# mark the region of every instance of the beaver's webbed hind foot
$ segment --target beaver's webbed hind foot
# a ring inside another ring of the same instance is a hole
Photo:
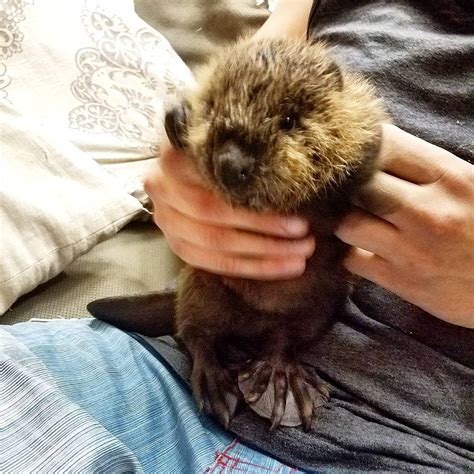
[[[276,354],[266,359],[255,360],[239,373],[238,384],[245,400],[257,414],[271,420],[270,430],[275,430],[279,425],[294,426],[302,425],[306,431],[310,431],[312,422],[316,409],[324,404],[329,398],[329,393],[318,376],[306,369],[296,361]]]

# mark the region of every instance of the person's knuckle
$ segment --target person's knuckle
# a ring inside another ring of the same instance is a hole
[[[393,190],[385,187],[383,182],[374,180],[363,187],[357,194],[359,200],[365,209],[379,216],[389,216],[398,213],[403,213],[410,204],[403,199],[400,199],[400,196]]]
[[[186,250],[186,242],[181,239],[175,238],[171,236],[167,236],[168,245],[173,252],[173,253],[179,257],[184,261],[188,263],[188,254]]]
[[[387,261],[385,259],[375,256],[370,266],[370,269],[365,277],[390,290],[394,290],[400,282],[406,280],[406,271],[407,267],[404,265],[400,266]]]
[[[210,193],[204,192],[200,192],[191,204],[195,215],[201,217],[214,220],[219,218],[219,215],[214,196]]]
[[[437,179],[433,182],[433,186],[442,191],[451,193],[454,196],[465,196],[471,194],[472,196],[472,186],[474,183],[474,166],[462,161],[463,160],[455,159],[447,163],[439,166]],[[447,155],[451,155],[449,153],[443,150]]]
[[[430,226],[429,227],[433,236],[440,237],[451,238],[462,234],[465,227],[465,221],[462,213],[454,209],[442,209],[431,212],[428,218]]]
[[[276,278],[277,279],[283,276],[288,278],[300,276],[305,271],[306,259],[302,257],[294,257],[281,258],[277,259],[261,260],[257,269],[259,275],[263,277],[272,279]]]
[[[174,161],[176,158],[171,147],[166,146],[162,148],[160,157],[159,158],[159,162],[160,166],[164,173],[170,175],[174,174]]]
[[[273,255],[281,257],[284,256],[297,258],[299,257],[303,258],[303,257],[312,253],[311,242],[301,241],[286,239],[277,240],[271,237],[263,238],[260,244],[262,251],[267,255]]]
[[[453,210],[449,217],[449,235],[454,238],[457,238],[465,235],[467,227],[467,221],[466,217],[462,211]]]
[[[218,263],[218,266],[221,272],[226,275],[234,275],[238,273],[241,269],[240,267],[238,258],[233,256],[224,256],[226,257],[222,257]]]
[[[154,187],[154,177],[150,174],[149,174],[145,176],[143,187],[144,185],[144,191],[150,196]]]
[[[155,201],[166,193],[166,188],[163,183],[161,173],[156,173],[154,174],[150,174],[145,177],[144,184],[144,190],[151,200]]]
[[[162,200],[161,196],[153,200],[153,215],[155,222],[160,221],[161,225],[165,223],[169,220],[169,216],[171,211],[171,209],[166,202]]]
[[[155,223],[159,229],[164,235],[167,240],[175,238],[180,238],[179,232],[176,232],[176,224],[174,220],[165,212],[164,213],[158,212],[154,212],[153,219]]]
[[[337,228],[337,233],[342,237],[346,237],[351,234],[355,231],[359,229],[360,223],[360,219],[359,221],[354,213],[350,213],[344,217],[344,218],[339,224]]]
[[[205,247],[212,249],[221,249],[225,240],[223,236],[221,231],[213,227],[209,226],[204,226],[201,232],[201,236],[200,240]]]
[[[153,212],[153,216],[152,217],[155,224],[164,232],[165,232],[166,226],[166,218],[163,212],[160,212],[160,210],[156,208],[155,208]]]
[[[399,253],[396,266],[399,268],[400,272],[403,272],[405,276],[411,278],[416,275],[423,275],[428,273],[432,273],[433,269],[436,268],[436,260],[433,252],[428,251],[425,246],[421,245],[420,246],[412,247]]]

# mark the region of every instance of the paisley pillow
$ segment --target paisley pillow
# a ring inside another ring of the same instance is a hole
[[[158,144],[164,133],[163,122],[163,111],[168,102],[173,102],[182,89],[193,80],[191,73],[161,34],[150,27],[135,14],[133,0],[92,0],[68,2],[61,0],[42,2],[30,0],[3,0],[0,5],[0,19],[2,38],[0,42],[0,100],[6,100],[14,109],[69,141],[120,179],[128,192],[143,200],[142,178],[153,158],[159,154]]]

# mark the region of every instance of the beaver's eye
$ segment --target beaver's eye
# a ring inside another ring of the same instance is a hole
[[[283,117],[281,121],[280,120],[279,128],[282,130],[286,131],[290,131],[296,128],[296,119],[293,115],[289,115],[284,117]]]

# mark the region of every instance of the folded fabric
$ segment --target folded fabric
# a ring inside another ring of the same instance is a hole
[[[142,210],[140,202],[125,191],[117,179],[54,130],[34,123],[4,103],[0,103],[0,128],[1,132],[0,153],[0,314],[4,313],[18,297],[58,274],[75,258],[88,250],[102,239],[116,232]]]
[[[75,258],[118,230],[138,213],[142,205],[126,193],[145,203],[147,199],[143,189],[143,177],[159,152],[159,143],[164,134],[163,118],[165,108],[179,97],[181,90],[193,81],[191,73],[161,34],[151,28],[135,14],[133,0],[88,0],[84,2],[5,0],[0,4],[0,21],[3,39],[0,45],[0,183],[0,314],[4,313],[18,297],[58,274]]]
[[[14,337],[0,328],[0,346],[2,354],[0,358],[0,388],[2,395],[0,406],[0,472],[104,472],[112,466],[118,472],[136,472],[141,471],[139,462],[129,449],[76,403],[72,403],[61,391],[43,363],[25,346]]]

